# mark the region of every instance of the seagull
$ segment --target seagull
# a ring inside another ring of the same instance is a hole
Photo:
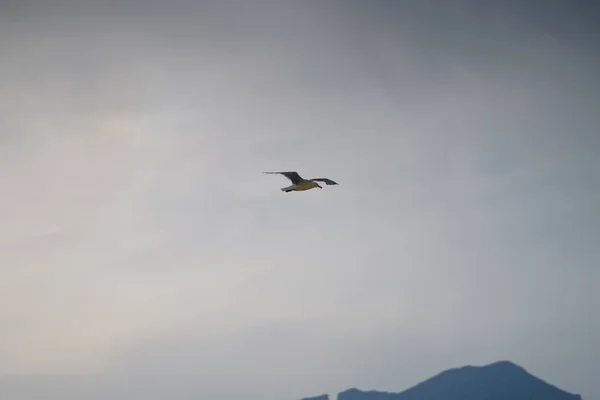
[[[322,189],[322,186],[317,182],[323,182],[327,185],[337,185],[338,183],[331,180],[327,178],[316,178],[307,180],[303,178],[296,172],[263,172],[266,174],[279,174],[283,175],[289,179],[292,183],[292,185],[281,189],[281,191],[285,192],[298,191],[303,191],[312,189],[317,187]]]

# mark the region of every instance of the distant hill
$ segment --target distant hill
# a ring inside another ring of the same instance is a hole
[[[580,395],[568,393],[528,373],[524,368],[507,361],[501,361],[483,367],[467,366],[445,371],[403,392],[397,393],[392,393],[373,391],[362,391],[355,388],[339,393],[337,399],[342,400],[582,400]],[[317,400],[328,400],[328,396],[320,396]]]
[[[301,399],[304,400],[329,400],[329,396],[326,394],[318,396],[307,398]]]

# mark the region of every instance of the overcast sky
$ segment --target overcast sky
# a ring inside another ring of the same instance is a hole
[[[8,399],[144,399],[289,400],[351,388],[400,391],[447,368],[509,360],[568,391],[599,399],[600,275],[600,105],[598,3],[591,1],[392,0],[336,1],[56,1],[0,0],[0,397]],[[330,177],[341,184],[305,192],[283,194],[279,189],[290,184],[284,177],[260,172],[294,170],[306,177]]]

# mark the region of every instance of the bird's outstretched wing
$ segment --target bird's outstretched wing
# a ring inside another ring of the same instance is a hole
[[[266,174],[279,174],[283,175],[289,179],[293,184],[298,184],[303,181],[303,178],[296,172],[263,172]]]
[[[327,178],[314,178],[316,179],[311,179],[311,181],[319,181],[323,182],[328,185],[338,185],[338,183],[334,181]]]

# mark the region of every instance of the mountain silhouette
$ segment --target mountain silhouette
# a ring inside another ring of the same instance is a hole
[[[582,400],[580,395],[568,393],[537,378],[518,365],[508,361],[502,361],[480,367],[472,366],[466,366],[445,371],[405,391],[398,393],[393,393],[374,391],[364,391],[354,388],[339,393],[337,399],[342,400]],[[320,396],[318,400],[328,400],[327,396]]]

